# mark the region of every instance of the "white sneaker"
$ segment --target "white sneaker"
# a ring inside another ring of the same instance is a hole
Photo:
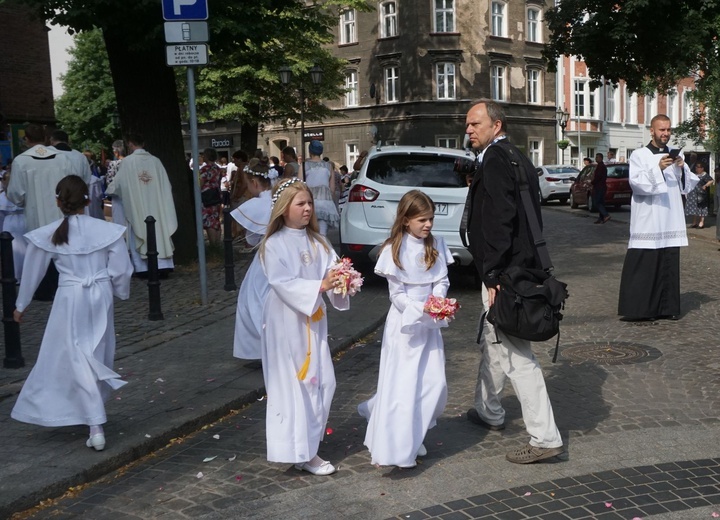
[[[86,447],[93,448],[97,451],[102,451],[105,446],[105,439],[104,434],[101,433],[90,436],[86,442]]]
[[[417,455],[419,457],[423,457],[427,455],[427,450],[422,442],[418,450]]]

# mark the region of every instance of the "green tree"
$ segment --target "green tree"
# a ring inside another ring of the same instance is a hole
[[[89,149],[98,154],[103,149],[107,149],[113,140],[120,138],[119,129],[114,126],[112,115],[117,109],[107,54],[101,31],[96,29],[82,32],[75,36],[75,47],[70,50],[70,59],[67,72],[62,78],[64,93],[55,102],[56,115],[60,127],[68,133],[75,147],[82,150]]]

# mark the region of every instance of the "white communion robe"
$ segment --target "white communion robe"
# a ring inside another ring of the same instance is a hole
[[[56,204],[55,191],[58,182],[66,176],[74,173],[72,165],[67,155],[51,147],[37,145],[17,156],[13,161],[11,178],[7,190],[7,196],[10,201],[25,209],[26,231],[30,231],[49,224],[64,216]]]
[[[233,352],[234,357],[242,359],[261,359],[261,342],[263,306],[269,290],[269,285],[261,264],[260,256],[256,253],[247,271],[240,288],[237,303]],[[256,246],[264,236],[270,217],[272,208],[271,191],[267,190],[247,201],[231,212],[231,216],[242,226],[246,229],[246,241],[251,246]]]
[[[8,231],[13,237],[12,245],[15,277],[18,282],[21,282],[25,252],[27,248],[27,242],[24,236],[26,228],[24,209],[10,202],[5,191],[0,192],[0,216],[2,216],[2,222],[1,231]]]
[[[262,264],[270,286],[263,313],[262,356],[263,371],[267,393],[266,432],[268,461],[286,463],[304,463],[316,456],[324,433],[336,384],[334,370],[327,338],[327,325],[326,308],[320,290],[322,280],[338,257],[332,248],[327,252],[321,244],[310,239],[305,230],[283,227],[266,240]],[[348,310],[350,299],[327,291],[327,295],[332,305],[339,310]],[[298,374],[305,361],[310,339],[310,363],[305,379],[299,381]],[[321,308],[324,316],[316,322],[310,317]]]
[[[372,398],[358,406],[358,412],[369,421],[364,443],[369,448],[373,464],[412,467],[416,465],[416,455],[428,430],[435,425],[447,402],[444,347],[440,328],[448,326],[446,320],[435,322],[423,309],[429,295],[445,297],[449,286],[447,265],[453,263],[452,255],[441,237],[435,237],[435,248],[440,253],[433,267],[427,270],[424,261],[424,241],[406,233],[403,237],[400,252],[402,269],[393,262],[391,247],[387,246],[381,250],[374,273],[387,278],[391,303],[383,334],[377,392]]]
[[[113,307],[113,295],[123,300],[129,297],[132,268],[122,236],[125,230],[120,226],[84,215],[69,216],[69,243],[56,246],[50,240],[61,220],[26,234],[28,246],[24,267],[24,276],[16,303],[17,309],[22,312],[27,308],[52,258],[59,273],[59,285],[48,320],[37,360],[22,389],[11,414],[12,418],[23,422],[51,427],[85,424],[98,425],[106,422],[104,403],[111,391],[126,384],[112,369],[115,351],[115,337]]]
[[[124,158],[118,171],[105,193],[113,197],[113,206],[116,199],[120,199],[123,212],[128,223],[128,245],[136,272],[147,272],[147,230],[145,220],[148,216],[154,216],[155,222],[159,269],[174,267],[172,259],[174,247],[170,236],[177,230],[177,217],[170,183],[165,169],[160,160],[143,149],[136,149],[132,154]]]
[[[633,192],[631,207],[629,249],[658,249],[672,247],[687,246],[686,222],[681,194],[689,194],[699,181],[698,177],[690,171],[687,165],[680,167],[673,164],[661,172],[658,162],[668,151],[661,151],[657,153],[647,147],[634,150],[630,158],[629,182]],[[681,187],[680,180],[684,169],[685,185]]]

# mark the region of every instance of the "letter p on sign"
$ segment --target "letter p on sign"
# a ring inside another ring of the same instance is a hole
[[[180,16],[182,14],[181,12],[182,6],[189,6],[193,5],[198,1],[196,0],[173,0],[173,11],[174,15]]]

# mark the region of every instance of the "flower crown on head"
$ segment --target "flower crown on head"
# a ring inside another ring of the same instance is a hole
[[[261,172],[250,169],[248,166],[244,167],[243,172],[256,176],[262,177],[266,179],[274,179],[278,177],[277,169],[276,171],[275,168],[271,168],[266,172]]]
[[[275,192],[272,196],[272,205],[274,206],[281,194],[286,188],[295,183],[299,182],[304,184],[304,181],[296,177],[293,177],[281,183],[278,187]]]

